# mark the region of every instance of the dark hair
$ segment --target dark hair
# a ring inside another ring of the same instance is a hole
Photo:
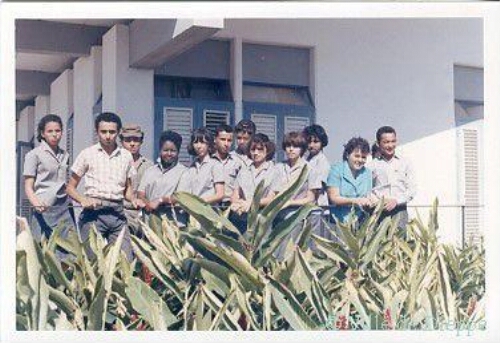
[[[327,146],[328,144],[328,136],[322,126],[315,124],[314,124],[304,128],[303,132],[305,136],[307,142],[309,143],[313,137],[316,137],[321,143],[323,148]]]
[[[250,149],[249,150],[248,156],[251,157],[250,151],[257,146],[262,146],[266,148],[266,161],[270,161],[274,158],[275,150],[276,150],[274,142],[270,141],[268,136],[266,134],[260,133],[256,133],[258,134],[255,134],[251,141],[249,145]]]
[[[283,140],[282,145],[282,149],[285,150],[287,146],[291,146],[298,147],[302,150],[301,151],[300,155],[303,156],[303,155],[307,149],[307,142],[302,132],[294,131],[286,134]]]
[[[220,124],[216,127],[215,132],[215,137],[217,137],[221,131],[222,132],[233,133],[233,131],[234,131],[232,127],[226,124]]]
[[[354,151],[358,149],[360,149],[362,153],[369,154],[370,152],[370,147],[369,143],[366,139],[359,137],[353,137],[344,145],[343,160],[346,161],[348,160],[348,156]]]
[[[243,119],[237,124],[234,130],[235,133],[245,132],[252,136],[256,133],[256,126],[254,122],[248,119]]]
[[[214,143],[214,139],[212,134],[207,128],[203,127],[193,130],[193,131],[191,135],[190,142],[188,145],[187,149],[189,154],[193,156],[197,156],[196,152],[194,148],[193,144],[197,142],[203,142],[207,143],[208,147],[208,154],[210,155],[214,153],[215,149]]]
[[[99,125],[100,122],[109,122],[116,123],[117,125],[117,130],[120,131],[122,127],[122,122],[119,116],[116,114],[112,112],[104,112],[100,114],[95,118],[95,128],[97,132]]]
[[[396,132],[394,128],[390,126],[383,126],[379,128],[376,133],[376,138],[377,142],[380,142],[381,139],[383,134],[390,133],[392,133],[396,135]]]
[[[160,150],[161,150],[165,142],[170,141],[175,145],[178,151],[180,150],[182,143],[182,136],[176,132],[169,130],[162,132],[162,133],[159,140],[159,146]]]
[[[38,124],[37,131],[37,139],[40,143],[43,139],[42,134],[45,129],[46,124],[50,122],[54,122],[59,124],[61,128],[62,131],[63,127],[63,126],[61,118],[57,115],[53,114],[48,114],[41,118],[41,119]]]
[[[371,155],[374,157],[372,158],[376,158],[380,156],[380,148],[377,142],[376,142],[372,144],[371,149]]]

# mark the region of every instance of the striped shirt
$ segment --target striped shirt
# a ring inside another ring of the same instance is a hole
[[[109,155],[101,146],[99,142],[97,144],[85,149],[79,154],[72,167],[71,171],[80,177],[84,177],[85,187],[84,193],[86,196],[110,200],[123,200],[128,178],[131,179],[136,175],[136,170],[132,165],[133,159],[131,153],[124,148],[118,147]]]

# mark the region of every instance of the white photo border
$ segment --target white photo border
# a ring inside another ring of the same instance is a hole
[[[427,343],[431,341],[452,342],[460,341],[477,342],[492,342],[500,336],[500,224],[499,214],[500,202],[500,110],[500,2],[442,3],[378,3],[278,2],[274,3],[264,2],[192,2],[110,3],[92,2],[11,3],[2,2],[0,6],[0,56],[1,60],[0,79],[0,140],[2,144],[0,158],[0,342],[39,342],[140,341],[159,342],[165,340],[183,342],[247,342],[266,341],[307,342],[333,340],[347,340],[355,342],[386,341],[396,342],[407,341]],[[350,332],[328,331],[301,332],[185,332],[19,332],[15,330],[15,210],[16,197],[15,118],[15,19],[78,18],[83,17],[91,19],[106,18],[262,18],[284,17],[289,18],[455,18],[469,17],[483,19],[484,27],[485,113],[484,119],[485,137],[485,202],[484,223],[486,258],[486,294],[488,300],[486,306],[487,329],[481,332],[431,331],[368,331]]]

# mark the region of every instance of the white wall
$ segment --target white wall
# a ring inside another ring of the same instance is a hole
[[[93,114],[92,110],[95,103],[97,102],[102,91],[102,47],[91,47],[91,55],[86,57],[82,57],[75,61],[73,68],[74,76],[74,90],[73,94],[74,104],[74,127],[79,129],[78,130],[74,140],[73,147],[74,158],[85,148],[93,144],[92,140],[94,132]]]
[[[50,96],[41,95],[36,97],[35,100],[34,113],[35,111],[34,118],[35,116],[34,124],[35,136],[38,124],[42,117],[50,113]],[[37,139],[35,138],[34,142],[36,147],[39,143]]]
[[[331,161],[341,160],[342,146],[350,137],[359,135],[373,142],[376,129],[383,125],[392,125],[397,130],[400,143],[400,153],[411,159],[416,168],[419,187],[418,195],[413,203],[417,205],[430,205],[436,196],[442,205],[458,204],[459,197],[458,180],[457,137],[454,115],[453,64],[483,67],[483,55],[482,20],[473,18],[416,19],[356,19],[256,20],[244,19],[226,20],[226,28],[216,35],[225,38],[239,37],[244,41],[312,47],[314,54],[315,68],[313,97],[315,102],[318,123],[322,124],[330,135],[330,144],[325,151]],[[455,209],[443,210],[441,219],[444,239],[448,241],[457,241],[459,220]]]
[[[129,30],[127,26],[121,25],[116,25],[103,36],[103,41],[102,56],[103,60],[102,69],[102,84],[103,100],[102,107],[103,111],[111,111],[117,113],[122,119],[123,123],[135,123],[141,126],[142,130],[146,133],[146,138],[141,150],[146,157],[152,158],[154,149],[153,143],[154,127],[154,85],[153,70],[142,70],[129,68]]]
[[[73,111],[73,70],[67,69],[51,84],[50,91],[50,113],[55,114],[61,117],[64,127],[66,127],[68,118]],[[60,146],[65,149],[66,143],[66,135],[64,130],[61,140]]]
[[[17,141],[28,142],[33,138],[34,134],[34,119],[35,111],[34,106],[26,106],[20,113],[19,121],[17,123]],[[35,139],[36,141],[36,136]]]

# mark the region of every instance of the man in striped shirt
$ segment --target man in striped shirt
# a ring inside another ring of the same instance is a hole
[[[83,207],[79,220],[79,231],[82,242],[87,243],[93,223],[98,231],[110,244],[116,241],[122,229],[125,230],[122,248],[128,259],[132,260],[132,250],[130,240],[130,234],[123,208],[124,199],[130,201],[131,205],[136,208],[144,206],[142,200],[136,198],[132,189],[132,179],[136,172],[132,165],[133,159],[131,153],[117,145],[117,138],[122,126],[120,116],[110,112],[103,112],[95,119],[95,127],[99,140],[97,144],[83,150],[76,159],[71,169],[72,174],[67,186],[67,194]],[[83,177],[85,182],[84,195],[75,190]],[[89,255],[94,255],[88,248]]]

